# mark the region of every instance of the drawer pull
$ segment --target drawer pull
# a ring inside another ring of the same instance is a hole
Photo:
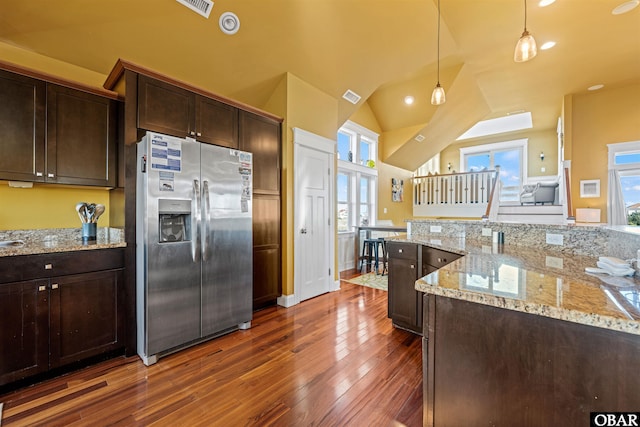
[[[410,266],[411,269],[414,269],[415,267],[412,263]]]
[[[50,262],[49,264],[45,264],[44,267],[45,270],[52,270],[53,268],[53,266]]]
[[[443,258],[438,258],[437,261],[440,262],[445,262],[446,264],[447,260]]]
[[[42,285],[38,287],[38,291],[41,292],[46,290],[46,286],[45,286]]]
[[[36,176],[38,177],[42,177],[43,175],[43,173],[41,172],[36,172]]]
[[[195,134],[199,137],[203,135],[199,132],[198,132]]]
[[[54,289],[58,289],[59,285],[56,283],[51,285],[51,289],[56,290]]]
[[[399,253],[403,253],[403,249],[399,249],[398,251]]]
[[[52,173],[48,173],[47,175],[49,178],[53,178],[56,176]]]

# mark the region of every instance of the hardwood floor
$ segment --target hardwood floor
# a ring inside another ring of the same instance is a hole
[[[341,291],[320,296],[289,308],[271,307],[255,313],[251,330],[239,331],[160,359],[157,364],[147,367],[136,357],[115,359],[2,396],[0,402],[4,402],[2,427],[22,425],[37,426],[130,426],[210,426],[214,425],[235,426],[255,425],[266,426],[422,426],[421,337],[392,327],[387,315],[387,292],[341,281]]]

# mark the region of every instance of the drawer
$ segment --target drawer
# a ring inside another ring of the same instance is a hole
[[[45,254],[0,257],[0,283],[4,283],[44,278],[97,271],[124,268],[124,249],[96,249],[90,250],[65,252]]]
[[[425,246],[423,249],[423,264],[427,264],[433,267],[439,268],[444,266],[448,264],[461,257],[461,255]]]
[[[389,258],[399,258],[406,259],[417,260],[417,249],[418,245],[413,243],[387,242],[386,246]]]

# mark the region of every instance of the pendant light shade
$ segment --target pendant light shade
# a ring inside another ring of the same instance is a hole
[[[446,99],[445,91],[444,90],[439,82],[438,82],[432,93],[431,100],[431,104],[434,105],[440,105],[445,103]]]
[[[536,42],[532,35],[528,31],[526,27],[527,23],[527,9],[526,0],[524,0],[525,7],[525,11],[524,30],[520,38],[517,43],[514,54],[514,62],[525,62],[533,58],[537,55],[537,47]]]
[[[444,88],[441,85],[439,80],[440,62],[440,0],[438,0],[438,9],[437,42],[437,83],[432,93],[431,100],[431,105],[440,105],[445,103],[446,99]]]

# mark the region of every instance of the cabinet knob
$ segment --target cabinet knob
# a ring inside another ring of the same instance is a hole
[[[403,253],[403,249],[399,249],[398,252],[399,253]]]
[[[195,136],[195,132],[194,131],[190,131],[190,135],[193,136]]]
[[[41,292],[46,290],[46,286],[41,285],[38,287],[38,291]]]
[[[198,132],[195,134],[199,137],[203,135],[199,132]]]
[[[36,172],[36,176],[38,177],[42,177],[43,175],[43,173],[41,172]]]
[[[54,289],[58,289],[59,285],[56,283],[51,285],[51,289],[56,290]]]
[[[53,265],[49,263],[50,264],[45,264],[44,267],[45,270],[51,270],[53,269]]]
[[[53,178],[56,176],[52,173],[48,173],[47,175],[49,178]]]
[[[415,267],[412,263],[410,266],[411,269],[414,269]]]

